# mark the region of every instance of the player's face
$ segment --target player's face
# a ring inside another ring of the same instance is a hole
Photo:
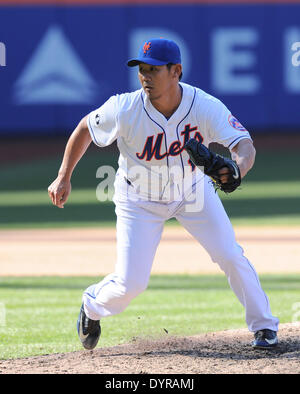
[[[175,79],[170,71],[166,65],[160,66],[153,66],[142,62],[139,66],[139,72],[138,76],[141,84],[144,90],[147,95],[151,100],[155,100],[160,98],[171,90],[174,85],[174,83],[177,84],[178,80]]]

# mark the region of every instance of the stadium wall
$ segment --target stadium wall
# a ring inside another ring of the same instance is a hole
[[[137,78],[137,69],[127,69],[126,61],[137,54],[138,47],[144,40],[154,37],[173,38],[181,47],[184,73],[183,81],[194,85],[221,99],[244,126],[258,133],[270,130],[274,132],[300,131],[300,3],[294,0],[289,2],[265,1],[238,2],[234,1],[164,1],[154,0],[147,2],[136,0],[45,1],[1,0],[0,8],[0,135],[28,134],[49,135],[68,134],[82,117],[100,105],[112,95],[139,88]]]

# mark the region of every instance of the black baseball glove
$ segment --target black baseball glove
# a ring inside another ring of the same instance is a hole
[[[192,138],[185,144],[184,148],[189,155],[191,160],[197,167],[201,167],[206,175],[210,176],[214,183],[215,188],[223,191],[226,193],[230,193],[234,191],[241,183],[241,177],[239,168],[235,161],[217,154],[211,151],[204,145],[199,142],[196,139]],[[224,174],[228,177],[226,182],[221,182],[221,175],[219,171],[224,168],[227,168],[227,172]]]

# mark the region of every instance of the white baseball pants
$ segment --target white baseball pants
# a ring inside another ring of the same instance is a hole
[[[226,275],[230,286],[245,309],[246,323],[251,332],[266,328],[277,331],[279,320],[272,316],[268,299],[261,286],[255,269],[244,255],[241,247],[237,244],[232,226],[220,200],[213,187],[205,176],[204,187],[204,205],[202,210],[198,212],[187,212],[185,200],[168,203],[141,201],[133,201],[127,198],[115,198],[117,219],[117,260],[115,268],[115,272],[105,277],[102,281],[87,288],[83,295],[84,308],[88,317],[95,320],[120,313],[127,307],[132,299],[147,288],[155,253],[161,238],[164,222],[174,216],[185,228],[207,251],[213,262],[217,263]]]

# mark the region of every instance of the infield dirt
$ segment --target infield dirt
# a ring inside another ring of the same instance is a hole
[[[82,275],[91,276],[104,275],[113,272],[116,259],[116,237],[115,228],[86,228],[79,229],[0,230],[1,247],[0,252],[0,276],[34,276],[49,275],[70,276]],[[293,273],[300,272],[300,227],[235,227],[237,240],[244,250],[245,254],[259,273]],[[207,253],[182,226],[165,226],[161,242],[157,250],[151,274],[183,274],[222,273],[218,265],[213,263]]]
[[[300,374],[300,325],[291,324],[281,324],[279,334],[280,344],[274,350],[255,350],[250,345],[252,334],[246,329],[234,330],[212,333],[189,337],[166,337],[159,339],[137,340],[129,344],[106,348],[97,348],[92,351],[80,351],[69,353],[40,356],[23,359],[0,361],[0,373],[5,374]]]
[[[218,332],[189,337],[174,337],[167,334],[160,338],[136,339],[129,344],[101,349],[101,344],[93,351],[79,351],[70,353],[39,356],[22,359],[0,361],[0,374],[148,374],[300,374],[300,324],[290,323],[280,325],[279,332],[280,345],[274,350],[255,350],[251,348],[252,334],[246,329]],[[14,230],[0,231],[0,238],[2,242],[0,253],[0,276],[69,275],[102,275],[112,272],[116,258],[115,249],[115,229],[107,229]],[[248,228],[235,228],[238,242],[243,246],[245,253],[259,273],[279,273],[300,272],[299,258],[300,254],[300,229],[296,227],[284,228]],[[214,273],[221,272],[217,265],[212,263],[208,255],[190,236],[183,228],[170,226],[165,228],[161,244],[159,246],[153,267],[153,273]],[[190,256],[187,264],[186,255]]]

